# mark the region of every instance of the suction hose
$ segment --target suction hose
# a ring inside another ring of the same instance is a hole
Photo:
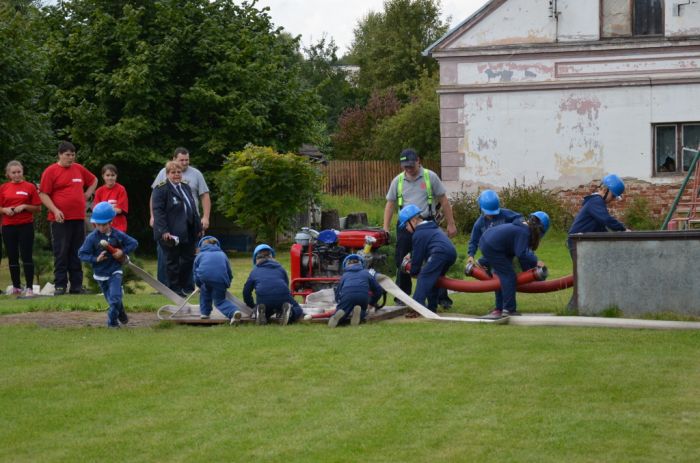
[[[460,292],[491,292],[500,289],[500,280],[496,277],[481,281],[470,281],[453,279],[445,277],[438,278],[436,286]],[[537,280],[541,281],[545,279],[547,275],[547,271],[546,267],[541,268],[537,267],[518,274],[516,280],[518,286],[533,282]]]
[[[541,293],[557,291],[569,288],[574,286],[573,275],[568,275],[568,276],[546,281],[535,281],[523,284],[518,283],[517,290],[518,292],[529,293]],[[493,279],[483,268],[473,264],[468,264],[465,269],[465,274],[473,277],[481,281],[487,281]]]

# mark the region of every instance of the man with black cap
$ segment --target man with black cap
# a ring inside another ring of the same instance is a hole
[[[419,157],[415,150],[409,148],[403,150],[400,155],[400,161],[403,172],[393,179],[386,197],[387,202],[385,208],[383,226],[384,230],[390,232],[390,223],[395,210],[409,204],[414,204],[421,209],[421,217],[425,220],[436,220],[438,208],[447,220],[447,233],[449,237],[455,236],[457,231],[451,207],[447,197],[445,188],[437,174],[421,166]],[[397,227],[397,232],[395,260],[397,268],[397,284],[406,294],[411,294],[412,284],[410,275],[401,272],[399,268],[403,259],[412,249],[412,237],[410,233]],[[441,290],[440,297],[440,305],[448,309],[452,303],[447,294],[447,290]]]

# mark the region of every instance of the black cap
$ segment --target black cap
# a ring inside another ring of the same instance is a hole
[[[418,161],[418,154],[412,149],[404,149],[400,155],[400,159],[401,167],[414,166]]]

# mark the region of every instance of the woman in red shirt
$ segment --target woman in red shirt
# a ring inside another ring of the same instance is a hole
[[[8,254],[9,268],[13,287],[12,294],[18,295],[22,294],[20,275],[19,257],[21,253],[24,270],[26,285],[24,296],[33,296],[34,265],[32,256],[34,237],[33,214],[40,210],[41,202],[35,185],[24,180],[22,164],[14,159],[6,165],[6,174],[10,181],[0,186],[0,213],[2,213],[3,239]]]
[[[105,184],[96,190],[93,205],[105,201],[109,202],[117,213],[112,222],[112,227],[126,233],[127,229],[127,224],[126,215],[128,212],[128,197],[125,188],[120,184],[116,182],[118,174],[117,167],[111,164],[107,164],[102,167],[101,173]]]

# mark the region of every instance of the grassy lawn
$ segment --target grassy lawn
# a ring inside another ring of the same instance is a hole
[[[320,325],[190,327],[163,323],[154,327],[114,331],[90,328],[61,329],[0,325],[0,461],[257,461],[351,462],[502,461],[517,462],[700,461],[700,394],[700,332],[498,326],[385,322],[332,330]],[[0,315],[25,311],[66,310],[105,311],[106,304],[100,295],[19,300],[0,295]],[[572,272],[562,233],[548,233],[537,255],[548,264],[552,279]],[[519,309],[525,312],[561,312],[570,296],[571,290],[547,294],[518,294]],[[126,311],[154,311],[168,300],[141,285],[125,297]],[[482,314],[492,308],[493,294],[453,294],[455,312]],[[250,254],[231,257],[234,274],[232,292],[239,296],[251,266]],[[467,237],[456,239],[460,257],[450,276],[462,279]],[[277,259],[289,270],[289,252],[280,248]],[[155,261],[141,258],[142,265],[154,275]],[[3,289],[9,279],[4,261],[0,279]]]
[[[566,329],[414,323],[385,323],[332,331],[319,326],[212,328],[183,327],[112,331],[104,329],[59,330],[24,327],[0,327],[0,461],[350,461],[533,461],[697,461],[700,456],[700,395],[700,332],[627,331],[607,329]]]

